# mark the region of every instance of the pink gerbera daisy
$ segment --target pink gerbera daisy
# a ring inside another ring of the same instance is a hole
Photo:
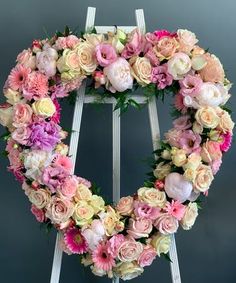
[[[88,251],[88,247],[87,243],[85,239],[78,228],[74,227],[73,227],[69,229],[68,229],[64,235],[64,240],[67,248],[74,254],[82,254]]]
[[[16,90],[21,90],[24,83],[31,70],[29,69],[31,68],[27,68],[21,65],[17,65],[16,67],[12,69],[8,78],[8,83],[11,89]]]
[[[70,158],[66,156],[60,155],[58,155],[55,160],[54,162],[54,166],[55,165],[64,169],[65,171],[70,172],[71,172],[72,168],[73,168],[73,164]]]
[[[165,209],[168,213],[169,214],[176,218],[176,219],[180,221],[183,217],[185,212],[185,206],[178,201],[179,200],[175,201],[173,199],[171,203],[168,202],[165,207]]]
[[[94,262],[96,267],[105,271],[107,271],[111,270],[114,265],[115,267],[115,261],[112,255],[109,251],[109,245],[102,243],[100,243],[93,252],[92,257],[93,262]]]

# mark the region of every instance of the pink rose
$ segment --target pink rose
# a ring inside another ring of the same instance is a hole
[[[138,259],[138,263],[141,267],[150,266],[155,258],[157,254],[155,250],[152,246],[148,245],[144,247],[143,251],[140,255]]]
[[[161,61],[165,59],[170,59],[175,53],[177,49],[178,45],[178,43],[174,37],[163,37],[158,41],[157,45],[155,45],[153,49],[157,56],[160,60]]]
[[[123,262],[131,262],[138,259],[143,250],[143,245],[139,242],[136,241],[132,238],[127,238],[120,246],[118,250],[118,259]]]
[[[222,156],[222,153],[220,149],[220,143],[215,141],[211,141],[209,140],[205,142],[202,147],[201,154],[202,160],[205,162],[210,163],[216,160],[221,160]]]
[[[16,127],[20,127],[24,126],[28,124],[32,121],[32,116],[33,112],[31,108],[28,104],[20,103],[16,103],[13,109],[13,126]]]
[[[148,204],[143,202],[135,201],[134,205],[135,209],[134,208],[134,213],[136,217],[142,219],[146,219],[155,220],[160,214],[160,209],[156,207],[149,206]]]
[[[148,32],[148,33],[145,34],[145,38],[147,42],[152,43],[150,44],[155,45],[158,41],[158,40],[157,36],[153,33]]]
[[[74,35],[70,35],[66,37],[66,44],[67,48],[73,49],[80,41],[78,37]]]
[[[31,212],[33,213],[36,218],[37,221],[42,223],[43,222],[45,221],[45,214],[43,210],[42,209],[38,209],[35,205],[32,204],[31,208]]]
[[[75,196],[78,185],[78,180],[77,182],[76,176],[68,176],[64,181],[60,187],[59,190],[63,195],[69,199],[70,199]]]
[[[170,129],[166,134],[165,132],[165,137],[167,141],[171,146],[175,147],[179,147],[179,140],[182,134],[182,130],[180,130],[173,128],[174,129]]]
[[[109,242],[108,246],[108,250],[109,252],[114,258],[117,257],[119,248],[121,244],[125,241],[125,236],[122,234],[117,234],[115,235],[111,238],[109,239],[108,244]]]
[[[122,92],[128,89],[132,89],[133,83],[133,78],[131,74],[131,69],[130,65],[126,59],[120,57],[114,62],[108,66],[104,68],[104,74],[107,78],[108,79],[111,86],[110,90],[113,92],[117,91]]]
[[[101,43],[97,45],[95,49],[95,52],[98,63],[103,67],[105,67],[109,65],[114,62],[117,58],[117,55],[115,49],[111,44],[105,43]]]
[[[17,128],[13,131],[11,135],[13,139],[19,143],[19,144],[26,145],[28,142],[31,132],[30,128],[23,126],[19,128]]]
[[[125,58],[128,59],[135,55],[139,55],[139,54],[142,50],[143,45],[143,41],[144,41],[141,33],[139,29],[134,29],[129,36],[129,40],[126,44],[123,50],[121,55]]]
[[[184,130],[189,129],[192,125],[191,120],[190,122],[190,117],[189,115],[185,115],[183,116],[182,116],[178,118],[173,121],[174,128],[178,130]]]
[[[129,235],[136,239],[146,237],[148,237],[151,232],[153,227],[152,225],[152,221],[149,219],[144,219],[146,218],[135,220],[131,218],[129,220],[129,224],[127,232]]]
[[[178,228],[179,224],[177,219],[174,217],[166,213],[163,213],[155,222],[155,226],[159,231],[160,232],[165,235],[172,234],[176,232]]]
[[[47,217],[51,220],[53,224],[60,224],[68,221],[69,219],[72,215],[74,211],[74,206],[72,202],[67,199],[63,199],[56,196],[53,196],[49,204],[46,209],[46,217]]]
[[[23,96],[28,100],[34,99],[37,100],[41,98],[46,97],[48,93],[48,78],[43,74],[38,71],[32,71],[27,77],[24,83],[23,90]]]
[[[131,214],[133,210],[133,197],[129,196],[125,197],[122,197],[119,201],[116,207],[116,209],[120,215],[126,215],[126,216]]]
[[[29,48],[28,50],[24,50],[19,54],[18,54],[17,58],[17,62],[27,68],[29,68],[33,70],[34,70],[36,66],[36,62],[34,61],[36,61],[35,56],[33,56],[32,52]]]

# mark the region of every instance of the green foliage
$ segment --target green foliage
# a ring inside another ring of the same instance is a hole
[[[167,261],[172,262],[172,260],[170,258],[169,253],[165,254],[166,253],[161,253],[161,257],[165,258]]]
[[[11,135],[12,134],[8,131],[6,132],[0,136],[0,140],[1,139],[5,141],[9,140],[8,139]]]
[[[48,221],[49,222],[44,222],[40,224],[40,229],[42,230],[47,234],[48,234],[52,231],[53,225],[52,223]]]

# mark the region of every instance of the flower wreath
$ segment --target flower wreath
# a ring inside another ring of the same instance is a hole
[[[79,37],[67,28],[63,33],[58,32],[51,38],[44,40],[35,40],[30,48],[21,52],[17,57],[17,63],[8,76],[3,92],[7,102],[0,107],[0,122],[8,131],[3,137],[7,142],[5,154],[9,157],[10,164],[8,168],[22,184],[22,188],[32,204],[31,209],[37,220],[49,228],[54,226],[62,236],[61,248],[68,254],[79,254],[85,266],[90,266],[93,273],[100,276],[119,277],[124,280],[131,279],[141,274],[146,266],[150,266],[155,257],[163,255],[167,257],[170,244],[170,234],[175,233],[180,225],[186,230],[192,227],[198,214],[198,209],[201,195],[207,196],[210,185],[222,162],[222,155],[230,148],[234,124],[231,119],[229,110],[224,106],[230,96],[228,92],[231,86],[217,57],[198,46],[195,34],[187,30],[180,29],[173,33],[165,30],[160,30],[142,35],[137,28],[128,34],[117,28],[116,33],[98,34],[94,30]],[[159,150],[155,151],[156,159],[149,177],[133,196],[122,197],[116,205],[108,205],[89,181],[72,173],[72,163],[68,155],[68,146],[61,141],[68,135],[60,126],[60,106],[58,100],[64,97],[73,100],[74,92],[85,78],[90,78],[87,82],[87,92],[99,94],[101,98],[105,96],[114,96],[117,100],[116,108],[126,111],[130,105],[140,107],[132,97],[132,92],[141,87],[148,99],[152,96],[164,98],[168,93],[174,94],[174,116],[173,127],[165,135],[165,140],[161,141]]]

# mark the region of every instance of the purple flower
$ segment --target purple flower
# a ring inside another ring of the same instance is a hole
[[[199,134],[195,134],[192,130],[185,130],[187,131],[183,131],[180,137],[179,142],[180,147],[185,150],[187,154],[189,154],[195,151],[199,150],[201,141],[201,137]]]
[[[32,124],[31,124],[30,128],[31,130],[31,134],[29,138],[29,142],[28,145],[32,147],[34,149],[38,149],[45,150],[49,151],[54,148],[56,144],[60,141],[60,137],[59,133],[60,127],[52,121],[48,122],[44,121],[39,121],[41,122],[36,122]]]
[[[163,89],[167,86],[169,86],[172,84],[173,80],[173,79],[172,75],[168,73],[167,68],[167,64],[164,64],[153,68],[152,70],[152,74],[151,79],[152,82],[157,84],[158,89]]]
[[[42,182],[50,189],[52,193],[55,193],[56,191],[61,185],[65,179],[67,176],[68,178],[69,173],[64,170],[64,169],[60,167],[55,167],[49,166],[45,168],[42,177]]]

